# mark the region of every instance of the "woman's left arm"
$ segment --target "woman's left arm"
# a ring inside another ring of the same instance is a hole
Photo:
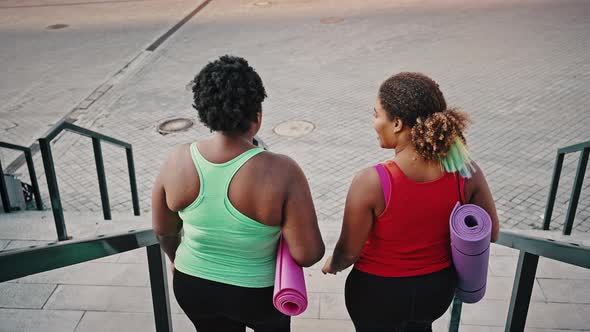
[[[499,220],[494,200],[485,176],[480,167],[474,163],[475,171],[472,177],[467,180],[465,186],[465,192],[468,203],[477,205],[484,209],[489,215],[492,221],[491,242],[495,242],[498,240],[500,227]]]
[[[362,251],[364,245],[368,237],[375,218],[375,208],[379,198],[384,201],[378,172],[373,168],[367,168],[356,175],[353,180],[346,199],[343,222],[340,236],[335,248],[332,256],[328,258],[322,271],[324,274],[329,273],[334,274],[347,268],[356,262]]]

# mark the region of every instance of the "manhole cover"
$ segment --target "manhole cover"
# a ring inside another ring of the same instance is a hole
[[[254,3],[255,6],[264,7],[270,6],[272,3],[269,1],[259,1]]]
[[[179,118],[175,119],[166,120],[158,125],[158,132],[163,135],[169,134],[186,130],[192,127],[194,123],[192,120],[183,118]]]
[[[289,137],[298,137],[303,136],[313,131],[315,127],[314,124],[308,121],[300,120],[290,121],[284,122],[278,125],[274,129],[274,131],[277,135]]]
[[[55,30],[62,29],[70,26],[66,24],[53,24],[55,25],[50,25],[46,27],[46,29],[51,30]]]
[[[323,17],[325,18],[321,18],[320,21],[323,24],[335,24],[340,23],[344,21],[344,18],[340,17]]]

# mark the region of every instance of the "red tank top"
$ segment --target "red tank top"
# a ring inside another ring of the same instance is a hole
[[[371,274],[387,277],[404,277],[428,274],[441,270],[451,265],[449,217],[455,205],[459,200],[459,193],[463,194],[464,179],[452,173],[446,173],[440,178],[431,182],[421,183],[415,182],[408,178],[393,161],[388,161],[383,164],[385,169],[387,177],[382,179],[386,203],[385,209],[375,222],[358,260],[355,265],[356,269]]]

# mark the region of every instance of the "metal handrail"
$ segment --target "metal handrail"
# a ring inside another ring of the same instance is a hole
[[[540,237],[521,234],[509,231],[501,231],[497,244],[515,249],[520,250],[519,258],[515,277],[505,331],[522,331],[524,330],[536,274],[539,257],[544,257],[584,268],[590,269],[590,247],[575,243]],[[455,297],[452,306],[449,327],[449,332],[457,332],[459,328],[459,324],[462,307],[462,302]]]
[[[544,257],[586,268],[590,268],[590,247],[568,242],[545,238],[524,235],[502,230],[497,244],[520,250],[518,263],[505,331],[523,331],[527,315],[539,257]],[[565,155],[569,153],[581,152],[576,173],[563,231],[563,235],[570,235],[571,233],[584,178],[590,152],[590,141],[581,143],[557,149],[556,160],[544,218],[543,229],[549,230],[552,215]],[[455,297],[452,305],[449,332],[458,332],[462,306],[462,302]]]
[[[43,205],[37,180],[36,174],[32,157],[32,152],[30,147],[26,147],[5,142],[0,142],[0,148],[4,148],[13,150],[22,151],[24,154],[26,161],[32,188],[37,210],[43,210]],[[11,207],[6,184],[2,165],[0,160],[0,195],[2,202],[4,211],[7,213],[11,213]]]
[[[152,229],[144,229],[75,241],[66,241],[21,249],[17,249],[0,252],[0,282],[12,280],[30,275],[68,266],[140,248],[146,247],[147,251],[149,273],[154,314],[157,332],[172,332],[172,324],[168,289],[167,284],[166,265],[165,258],[155,235]]]
[[[534,255],[551,259],[588,269],[590,269],[590,247],[583,245],[579,243],[553,239],[549,237],[545,237],[521,234],[513,231],[503,230],[496,244],[515,249],[527,252]]]
[[[93,148],[99,184],[104,219],[111,220],[111,213],[102,153],[101,142],[102,141],[125,148],[128,166],[134,215],[139,216],[140,211],[133,156],[132,146],[130,144],[100,133],[80,127],[65,121],[61,121],[48,131],[46,135],[38,140],[40,149],[42,155],[45,172],[58,238],[61,241],[68,239],[60,196],[51,148],[51,141],[58,135],[65,130],[89,137],[92,139]]]
[[[590,153],[590,141],[589,141],[557,149],[557,154],[547,205],[544,218],[543,229],[548,231],[550,224],[552,215],[564,159],[565,155],[570,153],[581,152],[578,164],[569,204],[566,216],[563,232],[564,235],[570,235],[572,230],[579,199],[582,187]]]

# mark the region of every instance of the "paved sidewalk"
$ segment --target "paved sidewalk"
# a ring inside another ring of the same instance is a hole
[[[28,146],[58,121],[76,111],[84,111],[109,87],[109,83],[121,69],[133,62],[139,51],[145,48],[196,6],[193,1],[183,0],[100,0],[96,1],[38,0],[2,0],[0,4],[0,41],[3,46],[0,52],[0,101],[0,140],[16,144]],[[0,149],[0,160],[5,168],[19,155],[9,150]],[[64,29],[50,29],[55,24],[66,24]]]
[[[342,201],[354,172],[392,156],[378,148],[371,125],[371,110],[379,83],[390,74],[405,70],[423,71],[439,82],[450,104],[459,106],[471,115],[474,122],[468,134],[471,149],[489,179],[504,227],[526,229],[540,227],[557,147],[589,140],[590,114],[586,109],[590,101],[590,21],[585,19],[590,13],[590,5],[582,1],[512,3],[508,1],[492,1],[467,7],[459,1],[448,1],[441,5],[409,1],[398,6],[386,1],[340,1],[336,2],[278,1],[269,7],[258,7],[247,1],[218,0],[211,3],[155,52],[142,56],[115,85],[86,110],[73,114],[81,125],[132,143],[134,147],[142,207],[148,212],[151,185],[161,162],[175,145],[201,139],[210,133],[200,124],[185,132],[163,136],[156,131],[157,124],[166,119],[185,116],[198,122],[186,84],[206,62],[226,53],[245,56],[260,73],[267,87],[269,98],[264,104],[264,119],[261,136],[274,151],[290,155],[300,163],[308,175],[323,225],[339,225],[342,213]],[[64,206],[68,211],[101,211],[90,140],[67,133],[54,147]],[[112,209],[119,211],[132,209],[123,152],[115,148],[104,147]],[[563,222],[578,156],[567,156],[552,225],[558,228]],[[288,120],[307,120],[315,125],[314,132],[299,138],[280,137],[272,131],[275,126]],[[590,183],[586,180],[574,228],[574,232],[587,232],[590,228]],[[43,173],[39,172],[42,189],[46,188]],[[38,155],[35,163],[40,170],[42,163]],[[17,171],[26,179],[26,169]]]

